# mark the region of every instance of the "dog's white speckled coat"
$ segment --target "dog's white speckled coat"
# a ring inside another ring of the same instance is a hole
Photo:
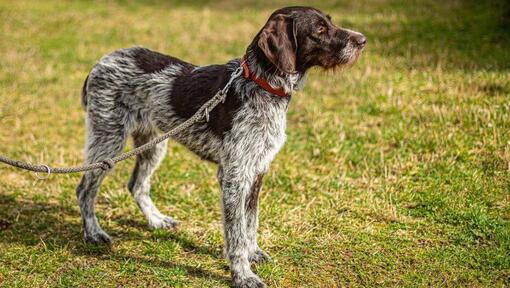
[[[183,122],[225,85],[231,74],[240,64],[239,58],[222,65],[198,66],[140,47],[134,47],[116,51],[103,57],[93,68],[84,84],[82,100],[87,112],[87,126],[86,161],[90,163],[112,158],[122,151],[129,136],[133,137],[135,146],[140,146]],[[237,287],[265,287],[264,283],[250,270],[250,262],[260,262],[270,258],[258,246],[256,237],[258,222],[258,196],[264,174],[286,140],[286,114],[290,98],[273,95],[260,87],[253,81],[240,77],[234,80],[225,101],[210,112],[210,122],[196,123],[172,138],[202,158],[219,164],[218,179],[220,183],[224,227],[225,253],[231,264],[233,285]],[[289,7],[275,11],[247,49],[246,56],[250,69],[259,78],[264,78],[272,87],[282,87],[288,94],[302,87],[307,69],[314,66],[329,68],[354,63],[367,40],[361,34],[334,26],[330,17],[315,9],[307,7]],[[177,221],[161,213],[150,198],[150,178],[166,154],[167,141],[137,156],[135,167],[128,184],[128,188],[147,219],[151,228],[170,228],[177,225]],[[95,198],[106,171],[96,170],[84,174],[76,190],[83,222],[85,241],[95,243],[111,243],[111,238],[100,228],[95,212]]]

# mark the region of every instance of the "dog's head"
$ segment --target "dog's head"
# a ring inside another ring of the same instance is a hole
[[[328,69],[351,64],[357,60],[366,43],[366,37],[360,33],[338,27],[331,22],[331,17],[316,9],[309,7],[287,7],[275,11],[270,17],[265,25],[255,38],[249,49],[258,48],[271,64],[281,71],[287,73],[304,72],[311,67],[318,66]]]

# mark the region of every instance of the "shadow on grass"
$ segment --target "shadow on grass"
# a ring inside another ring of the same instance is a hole
[[[128,255],[118,251],[114,247],[89,245],[83,242],[81,225],[75,220],[71,221],[67,218],[76,217],[80,214],[77,209],[54,203],[25,201],[17,199],[13,196],[0,195],[0,242],[9,243],[18,243],[36,248],[42,245],[44,250],[54,251],[64,249],[76,255],[87,256],[123,263],[129,260],[151,267],[156,267],[170,269],[178,268],[186,272],[188,276],[210,279],[228,284],[230,279],[222,275],[197,267],[149,257]],[[213,257],[220,257],[216,251],[195,244],[190,235],[179,232],[165,231],[152,233],[151,239],[172,241],[181,246],[187,252],[209,255]],[[141,233],[116,229],[110,234],[121,241],[138,241],[147,240]],[[123,221],[120,225],[130,225],[134,223],[137,228],[142,228],[141,224],[134,221]]]
[[[150,236],[150,239],[158,241],[171,241],[179,244],[185,252],[199,254],[216,258],[222,258],[222,253],[212,247],[198,245],[192,235],[183,231],[179,231],[179,227],[177,230],[172,230],[160,229],[154,230]],[[146,223],[132,219],[120,218],[121,217],[112,219],[121,226],[125,226],[130,228],[134,227],[142,231],[146,231],[151,230]],[[148,238],[138,233],[132,232],[128,233],[116,230],[110,234],[121,239],[132,240],[147,240]]]
[[[474,70],[481,69],[499,71],[510,69],[510,23],[508,19],[510,12],[510,1],[495,0],[491,1],[474,1],[466,0],[441,4],[437,1],[423,1],[415,3],[417,9],[409,9],[405,3],[388,7],[387,11],[393,11],[403,15],[403,19],[379,19],[370,21],[368,27],[363,27],[371,38],[383,45],[379,50],[374,52],[384,57],[401,57],[406,59],[407,65],[418,67],[436,66],[440,65],[444,68]]]

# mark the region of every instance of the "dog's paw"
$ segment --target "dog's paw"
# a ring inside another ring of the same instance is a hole
[[[85,233],[84,238],[84,240],[86,243],[98,245],[103,245],[105,244],[110,246],[112,241],[110,236],[105,232],[101,230],[97,230],[92,233]]]
[[[232,286],[236,288],[262,288],[266,287],[266,286],[259,277],[254,274],[250,275],[252,276],[242,277],[241,277],[234,275],[232,282]]]
[[[256,263],[256,264],[260,263],[267,262],[271,261],[271,257],[269,255],[259,248],[256,249],[258,250],[256,250],[249,255],[249,261],[252,263]]]
[[[149,219],[149,227],[154,229],[161,228],[168,229],[172,229],[176,227],[179,223],[179,222],[168,216],[163,215],[161,216],[154,216],[153,218]]]

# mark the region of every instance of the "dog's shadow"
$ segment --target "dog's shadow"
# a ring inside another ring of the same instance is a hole
[[[114,241],[113,247],[89,245],[83,242],[81,225],[74,219],[80,212],[75,208],[49,201],[33,201],[19,200],[12,196],[0,195],[0,242],[9,243],[19,243],[26,246],[35,246],[43,244],[45,250],[53,251],[64,248],[75,255],[82,255],[115,261],[124,263],[129,260],[149,266],[170,269],[178,268],[186,272],[187,276],[191,277],[211,279],[225,284],[229,284],[229,278],[223,275],[212,272],[202,268],[180,263],[173,263],[172,259],[164,260],[138,255],[127,254],[116,250]],[[222,254],[213,249],[199,246],[186,234],[178,232],[152,233],[149,240],[141,233],[133,232],[133,229],[117,229],[110,233],[114,239],[121,239],[118,241],[147,240],[172,241],[179,245],[187,252],[206,255],[218,258]],[[135,226],[139,230],[146,230],[146,226],[133,220],[113,220],[122,226]]]

